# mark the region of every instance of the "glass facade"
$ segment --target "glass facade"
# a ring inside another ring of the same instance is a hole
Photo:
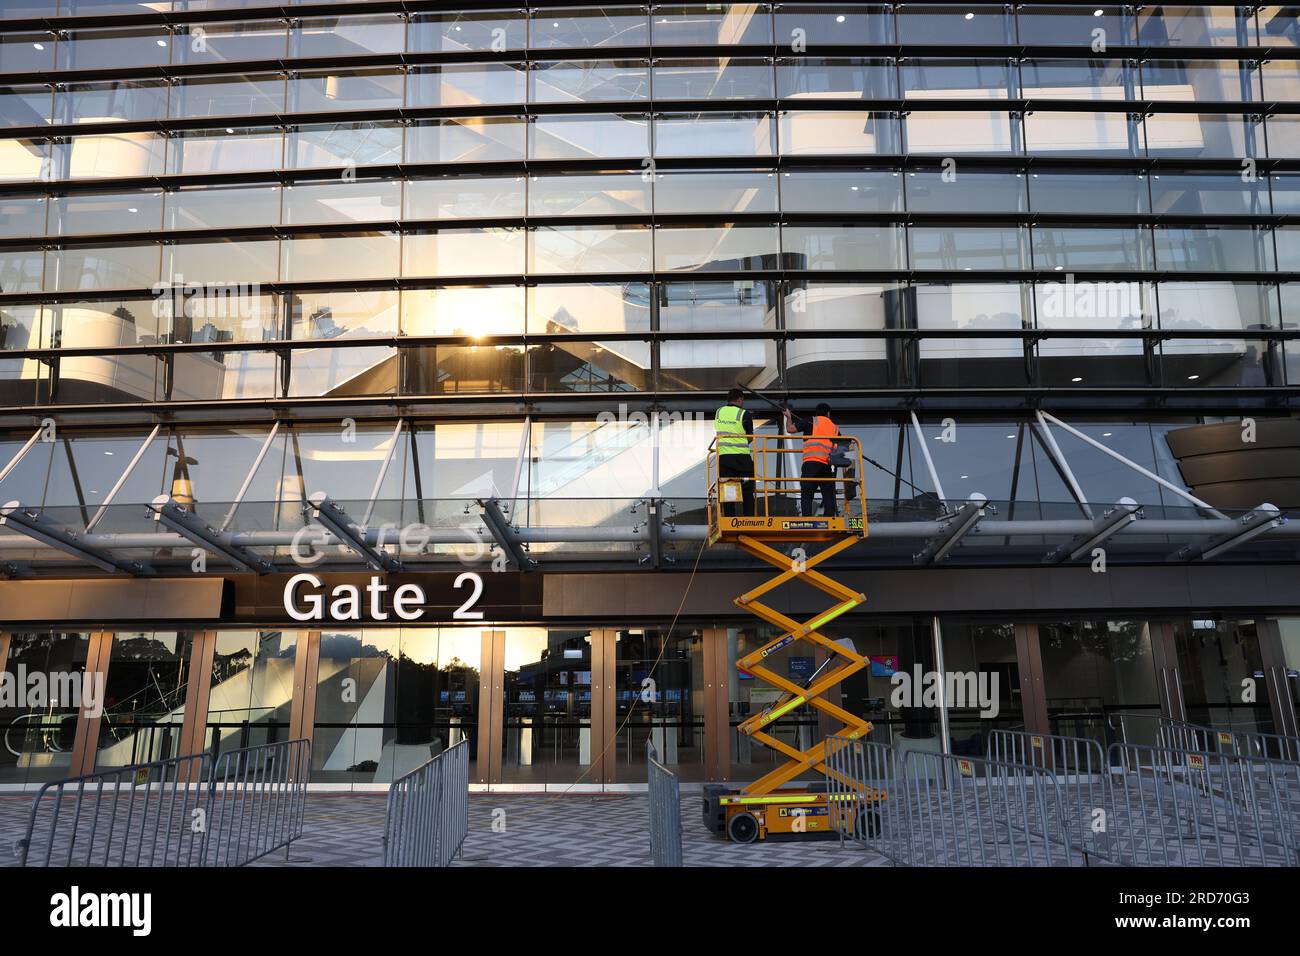
[[[1004,521],[1072,521],[1071,530],[968,535],[949,565],[1036,568],[1123,497],[1153,520],[1245,519],[1266,497],[1287,513],[1300,507],[1289,426],[1300,375],[1300,66],[1295,8],[790,2],[580,5],[323,13],[253,0],[0,0],[0,494],[79,536],[158,532],[147,503],[166,494],[258,558],[290,566],[310,495],[327,491],[384,552],[426,570],[506,558],[481,521],[479,503],[494,498],[538,567],[683,569],[700,554],[702,521],[714,406],[737,383],[810,407],[824,399],[866,455],[861,474],[872,524],[939,522],[978,492]],[[645,738],[690,782],[710,779],[714,731],[728,739],[726,774],[752,780],[779,759],[735,729],[774,700],[772,689],[735,672],[734,662],[775,635],[728,620],[589,620],[503,624],[501,658],[483,656],[494,626],[277,630],[279,618],[215,630],[201,737],[214,752],[302,735],[314,739],[312,782],[337,787],[383,786],[443,748],[469,741],[472,779],[547,788],[643,779]],[[978,754],[989,730],[1029,723],[1016,607],[994,619],[945,618],[940,649],[947,668],[997,676],[997,716],[895,704],[890,676],[937,663],[928,619],[866,617],[828,629],[873,661],[835,691],[886,740],[947,738],[953,752]],[[1157,648],[1146,619],[1078,610],[1036,624],[1049,726],[1104,738],[1113,712],[1159,712]],[[176,754],[203,634],[139,620],[105,645],[106,707],[91,746],[101,767]],[[1271,730],[1267,704],[1241,702],[1238,687],[1265,669],[1256,620],[1207,608],[1173,624],[1181,694],[1190,720]],[[77,712],[53,697],[38,707],[0,705],[0,783],[40,782],[69,770]],[[75,630],[8,634],[6,667],[84,672],[93,635]],[[1219,479],[1200,438],[1248,417],[1276,430],[1255,474]],[[1107,544],[1114,565],[1180,561],[1218,539],[1186,531],[1119,535]],[[0,569],[63,575],[85,569],[0,521]],[[189,574],[198,552],[174,538],[117,550],[165,574]],[[814,707],[788,712],[771,732],[800,749],[836,728]],[[911,569],[918,542],[884,533],[862,550],[865,565]],[[1263,535],[1220,561],[1295,560],[1295,546]],[[772,663],[790,680],[807,680],[825,660],[796,650]],[[354,569],[366,563],[345,548],[309,546],[310,557]],[[317,677],[307,700],[293,688],[310,646]],[[776,434],[779,417],[754,402],[756,430]],[[709,642],[724,641],[727,674],[713,674]],[[395,535],[413,523],[432,534],[414,548]],[[1051,427],[1039,408],[1070,418],[1071,428]],[[499,677],[501,713],[483,705]],[[709,708],[725,694],[726,728]],[[1300,659],[1288,622],[1288,667]],[[211,574],[233,566],[213,550]]]
[[[754,386],[894,392],[912,387],[1141,390],[1290,387],[1285,331],[1297,324],[1278,282],[1294,263],[1288,176],[1258,166],[1295,157],[1294,116],[1268,108],[1300,96],[1294,61],[1262,59],[1261,48],[1289,45],[1286,8],[962,8],[916,4],[735,4],[364,14],[280,21],[256,4],[59,2],[54,15],[102,14],[106,26],[47,34],[23,24],[30,3],[0,9],[0,170],[0,306],[15,364],[3,373],[7,403],[264,402],[348,397],[716,391],[729,378]],[[732,355],[680,341],[688,334],[661,307],[676,272],[738,275],[772,289],[769,333],[785,347]],[[644,320],[631,364],[614,370],[587,349],[559,349],[535,338],[552,315],[537,298],[584,281],[625,282],[650,294],[610,300],[607,307]],[[901,299],[892,325],[857,328],[859,361],[827,357],[826,318],[800,311],[790,300],[822,276],[889,281]],[[927,286],[969,273],[1003,273],[1028,293],[1015,326],[981,340],[981,313],[954,318],[956,336],[929,325],[917,300]],[[364,346],[327,372],[306,328],[285,318],[325,286],[350,293],[355,338],[396,337],[391,346]],[[179,351],[212,299],[230,290],[263,298],[275,321],[214,328],[197,377],[174,368],[200,357]],[[1220,274],[1259,285],[1264,314],[1226,299],[1194,321],[1209,337],[1184,337],[1178,302],[1213,295]],[[393,320],[441,294],[462,318],[443,325]],[[528,289],[510,324],[481,326],[480,306]],[[901,329],[913,330],[910,362],[869,363]],[[134,342],[158,347],[150,374],[115,349]],[[111,28],[112,14],[170,14],[172,23]],[[1143,283],[1141,303],[1115,303],[1115,282]],[[1024,354],[1013,376],[997,364],[992,345]],[[117,77],[144,64],[171,81]],[[300,61],[287,75],[247,65]],[[86,350],[80,362],[53,361],[68,347]],[[466,347],[482,333],[497,339],[494,350]],[[233,352],[251,340],[276,344],[264,352]],[[1068,334],[1083,328],[1111,333],[1090,342]],[[1214,50],[1215,56],[1179,57],[1180,46]],[[1110,372],[1115,352],[1143,357]],[[1034,57],[999,55],[1028,45]]]

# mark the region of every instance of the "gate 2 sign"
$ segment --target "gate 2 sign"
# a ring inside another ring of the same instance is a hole
[[[367,620],[382,621],[391,619],[384,601],[390,586],[379,575],[371,576],[364,589],[352,584],[338,584],[325,593],[321,578],[309,573],[300,573],[292,576],[285,584],[283,595],[283,608],[295,621],[329,621],[339,622]],[[392,590],[390,606],[393,614],[402,621],[416,621],[424,616],[424,606],[427,602],[425,591],[419,584],[405,583]],[[463,572],[455,578],[453,589],[468,588],[468,596],[451,617],[456,620],[483,620],[484,612],[472,610],[483,594],[483,580],[476,572]],[[363,614],[363,589],[365,597]]]

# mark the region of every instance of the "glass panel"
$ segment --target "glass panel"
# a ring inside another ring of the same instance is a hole
[[[209,694],[205,748],[215,754],[242,747],[255,746],[287,739],[293,692],[294,656],[298,642],[296,634],[273,631],[218,631]]]
[[[0,126],[11,127],[25,127],[46,125],[51,122],[53,95],[49,87],[23,87],[21,88],[0,88]],[[22,141],[13,141],[12,145],[22,145]]]
[[[1007,99],[1014,87],[1011,68],[1006,61],[986,60],[906,59],[900,67],[903,96],[912,99],[949,99],[954,98]]]
[[[892,114],[836,111],[783,111],[780,115],[779,143],[782,155],[875,154],[896,153],[900,151],[900,134],[898,120]]]
[[[77,136],[57,142],[53,147],[52,168],[72,179],[156,176],[164,173],[164,157],[169,141],[146,132],[122,132],[111,134]],[[188,138],[180,135],[170,141],[172,154],[183,155]],[[210,171],[207,167],[191,169],[183,162],[169,166],[170,171]],[[205,157],[210,156],[214,150],[200,143],[198,147]],[[232,146],[230,157],[233,161],[237,148]],[[273,152],[278,162],[278,146]],[[6,164],[11,157],[5,156]]]
[[[0,36],[0,73],[30,73],[43,72],[52,69],[55,43],[53,35],[46,32],[34,32],[30,33],[16,33]]]
[[[797,333],[801,330],[843,329],[858,332],[904,326],[905,286],[897,283],[831,283],[798,281],[788,283],[785,295],[785,326],[792,334],[786,345],[787,382],[792,388],[845,387],[883,387],[894,384],[894,372],[905,378],[905,360],[895,341],[859,335],[849,338],[802,338]]]
[[[1241,174],[1213,175],[1166,171],[1162,171],[1150,177],[1153,210],[1158,213],[1221,215],[1265,215],[1269,213],[1268,184],[1266,177],[1259,177],[1255,182],[1244,182]]]
[[[529,157],[536,159],[572,159],[614,157],[645,157],[650,155],[649,140],[649,123],[647,117],[631,115],[595,115],[543,115],[534,117],[530,127]]]
[[[777,94],[784,99],[810,98],[867,100],[893,98],[897,96],[896,72],[892,61],[880,59],[857,59],[802,58],[779,61],[777,67]],[[656,97],[660,93],[656,85]]]
[[[165,228],[173,230],[255,226],[280,223],[280,187],[276,185],[261,185],[228,187],[214,184],[180,189],[167,194]]]
[[[603,332],[646,331],[650,330],[650,287],[644,283],[590,283],[592,284],[539,285],[528,288],[528,332],[533,333],[551,333],[568,332],[587,334]],[[622,348],[637,343],[619,343],[613,347]],[[472,314],[483,314],[476,309]]]
[[[654,95],[657,100],[667,100],[772,98],[774,94],[774,78],[771,64],[763,60],[729,59],[719,61],[671,60],[656,60],[654,71]]]
[[[659,271],[729,271],[777,268],[778,238],[776,227],[764,225],[733,225],[713,227],[686,227],[662,226],[655,231],[655,268]]]
[[[1103,31],[1099,36],[1109,45],[1125,45],[1133,42],[1132,25],[1125,23],[1123,7],[1108,5],[1093,7],[1036,4],[1032,6],[1024,5],[1017,8],[1016,16],[1019,42],[1028,45],[1063,45],[1091,47],[1098,38],[1097,30]]]
[[[456,52],[473,50],[490,51],[523,49],[526,44],[527,25],[520,12],[512,10],[496,11],[465,10],[434,13],[423,13],[413,16],[410,22],[407,41],[410,52]]]
[[[378,232],[352,236],[287,236],[281,243],[281,277],[287,281],[303,281],[335,279],[341,276],[361,280],[366,279],[389,278],[397,274],[399,263],[400,235],[392,232]]]
[[[743,212],[777,212],[777,187],[775,174],[769,171],[730,170],[726,171],[687,171],[669,170],[653,174],[655,211],[664,214],[681,214]]]
[[[722,4],[656,5],[652,18],[652,43],[659,47],[690,45],[727,46],[738,45],[769,45],[773,42],[771,14],[766,4],[742,3]]]
[[[788,212],[893,212],[903,210],[903,187],[902,178],[897,170],[859,170],[791,170],[782,172],[780,182],[780,198],[782,210]]]
[[[115,232],[153,232],[161,226],[163,193],[159,191],[113,194],[75,193],[51,197],[49,233],[63,235]]]
[[[353,182],[301,183],[285,187],[283,219],[286,224],[308,224],[342,222],[371,222],[397,219],[400,215],[401,182],[393,180],[361,180]]]
[[[861,5],[827,4],[805,5],[794,6],[777,6],[775,13],[775,41],[780,46],[790,45],[796,41],[813,45],[875,45],[894,42],[893,13],[884,5]]]
[[[914,111],[908,114],[905,125],[907,150],[914,153],[1019,153],[1018,137],[1013,134],[1009,115],[1003,112],[963,110],[959,112],[940,112]]]
[[[649,271],[652,260],[652,234],[648,228],[639,226],[565,226],[537,228],[529,232],[529,271],[533,273],[632,272]]]
[[[1118,112],[1081,114],[1077,112],[1047,112],[1036,110],[1026,114],[1024,120],[1025,152],[1054,154],[1067,153],[1085,155],[1140,155],[1144,145],[1142,124],[1130,120],[1128,114]]]
[[[485,275],[521,274],[525,271],[524,232],[520,229],[486,229],[460,230],[452,229],[406,234],[402,244],[402,275],[407,276],[442,276],[455,277]]]
[[[1201,281],[1197,282],[1163,282],[1158,285],[1160,327],[1174,329],[1188,328],[1233,329],[1241,330],[1279,327],[1277,294],[1274,286],[1260,283],[1237,283],[1225,281]]]
[[[564,61],[535,63],[529,75],[529,101],[535,103],[553,103],[644,100],[650,96],[650,69],[647,61]]]
[[[190,632],[128,632],[113,633],[107,678],[104,690],[106,705],[100,724],[95,763],[98,768],[121,767],[179,756],[185,699],[188,689],[193,636]]]
[[[105,69],[115,67],[134,67],[162,65],[169,63],[172,38],[168,31],[160,27],[134,28],[72,31],[61,37],[56,49],[57,67],[60,71]]]
[[[714,331],[720,332],[773,330],[776,326],[775,297],[773,283],[745,280],[729,282],[710,282],[706,281],[662,283],[658,286],[660,329],[667,332]]]
[[[1184,61],[1176,60],[1150,60],[1142,63],[1142,95],[1149,100],[1202,101],[1258,101],[1261,97],[1260,71],[1247,61],[1211,60]]]
[[[575,782],[589,773],[594,753],[591,723],[591,635],[588,631],[514,627],[506,629],[502,764],[502,782],[539,784]]]
[[[1107,621],[1084,621],[1039,625],[1039,638],[1049,721],[1054,733],[1081,734],[1108,744],[1111,731],[1105,721],[1108,712],[1144,713],[1156,716],[1161,712],[1149,628],[1141,622]],[[1137,720],[1126,722],[1130,743],[1153,745],[1155,721]]]
[[[1174,623],[1174,632],[1182,694],[1189,721],[1214,727],[1268,733],[1274,730],[1267,700],[1242,703],[1241,688],[1263,670],[1256,622],[1249,620],[1191,620]]]
[[[989,212],[994,213],[1025,212],[1028,206],[1024,174],[995,171],[960,170],[954,176],[942,170],[915,169],[908,171],[905,180],[907,196],[907,208],[911,211],[965,213]]]
[[[1219,271],[1267,271],[1273,269],[1273,250],[1268,231],[1249,227],[1218,226],[1204,227],[1157,226],[1154,231],[1157,268],[1172,270]],[[1281,236],[1285,230],[1279,230],[1279,254],[1281,254]]]
[[[912,4],[904,4],[897,7],[897,24],[900,42],[908,44],[931,45],[956,45],[1005,44],[1014,42],[1014,26],[1010,17],[1003,7],[989,6],[947,6]]]
[[[769,113],[755,114],[697,113],[693,114],[659,114],[654,121],[655,155],[663,157],[670,156],[768,156],[774,153],[774,127]]]
[[[1030,197],[1030,208],[1037,212],[1067,212],[1113,214],[1147,214],[1150,210],[1147,176],[1124,172],[1083,172],[1071,170],[1053,170],[1030,173],[1027,180]]]
[[[419,220],[474,218],[517,218],[525,215],[525,179],[521,176],[459,176],[408,180],[405,185],[405,218]]]
[[[626,215],[650,212],[652,187],[650,175],[634,173],[624,174],[591,174],[569,173],[556,175],[533,175],[528,182],[528,213],[534,216],[555,216]]]
[[[536,392],[617,392],[648,389],[650,385],[651,354],[649,341],[587,342],[562,341],[532,346],[528,349],[529,389]]]
[[[292,128],[289,134],[286,161],[289,165],[299,168],[314,167],[345,167],[369,165],[386,165],[399,163],[402,152],[403,128],[395,124],[359,122]]]
[[[1021,63],[1021,95],[1025,98],[1053,98],[1085,100],[1129,100],[1138,98],[1138,78],[1135,72],[1122,60],[1091,59],[1087,60],[1029,60]],[[1174,91],[1161,88],[1162,93],[1172,98]]]
[[[174,134],[169,141],[167,166],[170,173],[182,174],[225,172],[278,168],[282,162],[282,134],[277,130],[236,130],[230,127],[228,131],[185,131]],[[125,172],[121,175],[140,175],[139,171]]]
[[[1254,124],[1242,116],[1218,114],[1172,113],[1155,113],[1147,116],[1145,126],[1148,154],[1155,156],[1174,156],[1186,158],[1238,158],[1256,154],[1253,148],[1254,136]]]
[[[588,8],[563,8],[534,10],[531,15],[529,46],[534,49],[570,48],[575,49],[594,49],[604,47],[647,46],[650,41],[649,25],[645,9],[631,6],[599,6]]]
[[[527,93],[527,72],[523,64],[497,63],[451,64],[417,68],[408,75],[407,104],[411,106],[471,106],[489,104],[524,103]]]
[[[180,243],[164,246],[164,274],[179,282],[182,275],[186,282],[219,283],[233,285],[245,285],[252,282],[272,282],[276,280],[279,254],[278,243],[274,240],[250,240]]]
[[[908,231],[911,267],[915,269],[971,270],[976,269],[1023,269],[1026,263],[1025,248],[1027,237],[1023,229],[1016,227],[956,227],[946,228],[913,226]]]
[[[69,85],[58,89],[55,94],[53,122],[74,124],[119,121],[147,121],[161,118],[166,115],[168,88],[162,84],[134,81],[117,81],[106,83]]]
[[[505,161],[524,159],[527,126],[519,117],[484,117],[480,118],[454,118],[418,122],[407,128],[406,145],[406,158],[408,162],[444,162]]]
[[[52,696],[47,693],[44,700],[35,694],[22,701],[24,706],[14,706],[16,701],[5,700],[0,709],[0,729],[5,745],[0,751],[0,783],[39,782],[67,777],[71,772],[71,758],[77,723],[78,708],[70,704],[71,694]],[[61,688],[84,687],[90,635],[86,633],[61,632],[57,633],[12,633],[7,661],[0,662],[12,681],[20,680],[20,675],[44,674],[57,680]]]
[[[407,350],[403,394],[411,395],[465,393],[518,392],[523,390],[524,348],[516,345],[492,345],[488,346],[449,346],[423,347]]]
[[[615,632],[615,726],[620,729],[615,749],[619,765],[618,775],[627,774],[629,779],[639,779],[646,762],[645,740],[651,737],[659,763],[671,767],[682,781],[703,780],[705,686],[703,678],[703,634],[699,631],[679,630],[668,634],[661,630],[631,629]],[[648,701],[644,699],[647,686],[653,688]]]
[[[775,387],[780,380],[775,342],[769,340],[724,340],[665,341],[660,344],[660,367],[659,388],[665,390],[695,390],[724,391],[739,383],[755,388]]]
[[[798,269],[874,270],[903,269],[902,233],[900,228],[894,225],[864,226],[841,224],[820,224],[813,226],[785,225],[782,230],[783,261],[787,268]]]
[[[221,352],[187,353],[175,356],[171,399],[177,401],[198,401],[232,399],[257,399],[277,397],[280,393],[278,361],[274,353],[242,350]]]
[[[47,257],[47,267],[44,282],[47,289],[61,291],[111,289],[138,289],[151,287],[158,281],[159,247],[154,244],[140,245],[116,245],[100,247],[76,247],[51,250]]]
[[[400,73],[380,70],[368,70],[345,73],[306,72],[289,77],[288,82],[288,111],[312,113],[345,110],[359,110],[397,108],[403,105],[404,76]]]
[[[402,294],[402,333],[406,335],[431,336],[471,335],[475,337],[524,334],[524,288],[513,287],[464,287],[404,290]]]
[[[384,15],[335,17],[324,19],[307,19],[300,21],[290,35],[290,56],[319,58],[330,57],[344,57],[376,53],[401,53],[405,48],[405,24],[400,14],[382,14]]]
[[[1140,227],[1086,228],[1048,228],[1036,226],[1031,231],[1034,268],[1051,268],[1057,270],[1142,270],[1150,268],[1150,239],[1146,229]]]
[[[272,76],[254,76],[236,77],[224,76],[187,79],[172,86],[170,116],[181,118],[201,118],[281,113],[285,107],[285,80]]]
[[[1253,17],[1248,9],[1237,10],[1230,6],[1162,6],[1142,7],[1138,12],[1139,39],[1142,44],[1197,47],[1204,46],[1249,46],[1258,43]]]
[[[400,630],[370,630],[345,632],[327,631],[321,632],[313,736],[311,781],[327,783],[385,783],[425,762],[432,754],[433,746],[405,748],[397,744],[394,724],[399,681],[413,661],[399,660]],[[409,672],[410,690],[415,691],[421,675]],[[437,630],[431,630],[433,654],[436,658]]]
[[[191,26],[183,26],[175,50],[178,63],[211,63],[278,60],[286,54],[286,27],[280,21],[250,21],[232,23],[214,22]]]

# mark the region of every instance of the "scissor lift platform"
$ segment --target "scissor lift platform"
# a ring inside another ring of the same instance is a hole
[[[713,831],[742,844],[771,838],[817,838],[848,829],[865,837],[878,832],[879,818],[875,809],[888,795],[876,789],[833,796],[815,787],[784,787],[809,769],[828,773],[824,760],[824,740],[802,751],[772,734],[772,724],[804,703],[844,724],[836,734],[853,739],[870,734],[873,725],[823,697],[825,693],[869,664],[869,659],[820,633],[821,627],[866,602],[866,597],[814,569],[867,536],[865,489],[860,482],[843,503],[857,505],[857,516],[786,516],[776,500],[798,493],[801,481],[792,464],[802,456],[802,436],[746,436],[754,450],[755,472],[753,479],[719,478],[716,443],[709,452],[709,544],[732,544],[780,570],[776,576],[735,599],[736,605],[776,628],[781,635],[736,661],[737,670],[778,688],[782,693],[772,704],[740,723],[738,731],[785,756],[787,760],[739,791],[717,786],[705,788],[704,823]],[[802,623],[762,602],[762,596],[797,579],[835,598],[833,606]],[[772,655],[803,639],[827,651],[827,662],[802,686],[768,668],[764,662]],[[743,499],[740,481],[754,482],[755,515],[736,514]],[[811,557],[796,548],[789,556],[771,545],[827,542],[827,546]],[[862,476],[862,455],[857,439],[846,439],[857,476]],[[834,476],[818,480],[833,484],[837,501],[851,480]]]

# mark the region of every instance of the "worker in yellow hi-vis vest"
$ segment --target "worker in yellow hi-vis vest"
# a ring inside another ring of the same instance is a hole
[[[742,489],[742,510],[737,511],[737,505],[730,503],[723,505],[723,516],[753,515],[755,495],[754,486],[755,468],[749,436],[754,434],[752,414],[743,409],[744,393],[740,388],[732,388],[728,393],[728,402],[715,412],[715,429],[720,479],[740,478]]]

